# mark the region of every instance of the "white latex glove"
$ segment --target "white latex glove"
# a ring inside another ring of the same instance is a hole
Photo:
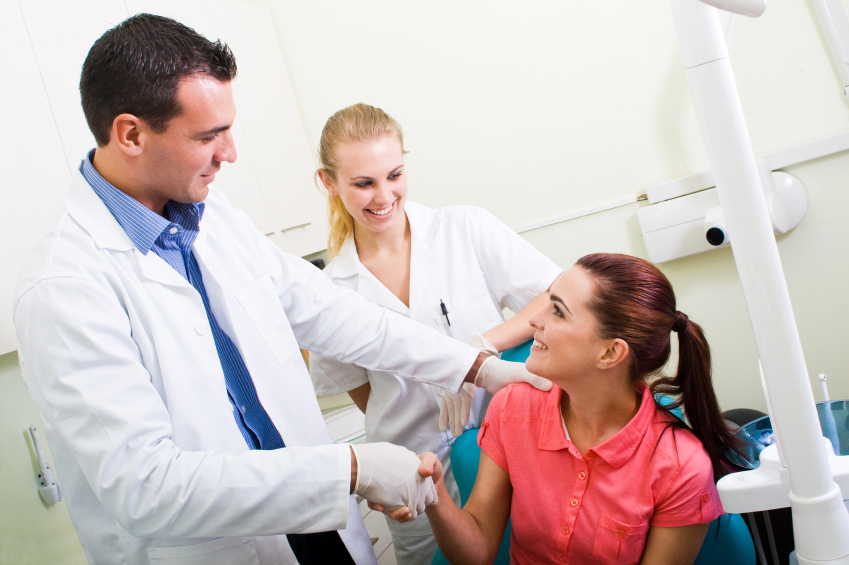
[[[463,432],[463,428],[468,424],[472,402],[477,387],[471,383],[464,383],[460,389],[459,395],[454,395],[444,390],[442,392],[442,398],[439,419],[439,427],[440,431],[444,432],[450,427],[452,433],[455,438],[459,437]]]
[[[489,353],[493,356],[487,358],[482,364],[474,380],[475,386],[484,388],[489,392],[493,394],[510,384],[518,382],[526,382],[540,390],[547,391],[551,389],[552,383],[548,380],[527,371],[524,363],[505,361],[495,357],[497,351],[489,342],[479,335],[475,335],[469,344],[485,353]]]
[[[357,459],[358,471],[354,492],[369,501],[383,506],[390,511],[403,507],[409,508],[413,518],[424,512],[426,507],[437,502],[438,498],[436,489],[431,477],[424,478],[417,472],[422,462],[413,452],[403,447],[387,443],[368,443],[351,446]]]

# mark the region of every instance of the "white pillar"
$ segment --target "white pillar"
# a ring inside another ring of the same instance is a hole
[[[849,515],[842,501],[841,492],[833,480],[823,443],[812,391],[767,206],[728,55],[717,10],[697,0],[673,0],[673,11],[695,108],[707,148],[715,180],[765,377],[774,418],[771,424],[779,431],[791,485],[790,505],[793,513],[797,557],[801,563],[849,563]]]

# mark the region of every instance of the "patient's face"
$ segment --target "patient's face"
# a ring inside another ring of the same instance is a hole
[[[582,267],[573,266],[562,274],[550,288],[548,306],[531,318],[530,323],[536,330],[534,336],[535,341],[525,367],[533,373],[546,378],[559,385],[588,374],[596,368],[601,356],[607,348],[607,340],[603,340],[598,336],[596,319],[586,305],[593,295],[593,281]]]
[[[387,133],[379,138],[372,140],[339,143],[335,148],[338,161],[336,188],[346,208],[356,223],[358,232],[363,229],[378,233],[396,230],[403,231],[406,225],[404,210],[407,192],[407,185],[401,144],[393,133]]]

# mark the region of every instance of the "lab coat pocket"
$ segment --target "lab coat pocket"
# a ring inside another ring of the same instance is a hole
[[[237,293],[236,297],[243,307],[269,347],[280,365],[284,365],[289,356],[298,351],[298,344],[289,324],[285,312],[271,280],[267,273]]]
[[[441,332],[468,344],[474,334],[481,334],[503,323],[499,310],[489,295],[479,297],[468,304],[448,306],[448,319],[442,314],[435,316],[436,323]]]
[[[593,557],[606,565],[622,565],[635,564],[640,562],[644,548],[649,524],[631,525],[623,523],[603,515],[599,521],[596,532],[593,547]]]
[[[237,538],[221,538],[202,543],[184,546],[156,547],[146,549],[151,565],[260,565],[253,537],[239,537]]]

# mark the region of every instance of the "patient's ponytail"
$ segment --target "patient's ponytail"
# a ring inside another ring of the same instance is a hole
[[[731,434],[722,415],[712,386],[710,350],[701,327],[676,309],[674,292],[668,279],[651,263],[631,256],[614,254],[592,254],[581,258],[577,263],[589,273],[594,281],[595,291],[589,305],[598,321],[599,335],[605,339],[621,338],[630,346],[631,377],[634,381],[650,379],[649,387],[652,394],[665,394],[675,399],[671,404],[658,405],[659,409],[670,411],[682,405],[691,429],[703,445],[712,463],[715,481],[727,472],[720,462],[723,447],[736,448],[739,443]],[[657,376],[671,355],[671,332],[677,332],[679,354],[677,371],[675,377]],[[670,422],[678,426],[677,418],[670,416]]]
[[[740,443],[732,435],[726,424],[719,407],[712,384],[710,350],[702,329],[698,324],[691,322],[685,314],[677,311],[676,322],[672,329],[677,332],[678,342],[678,369],[675,377],[661,377],[651,383],[651,389],[654,394],[664,394],[677,397],[684,408],[688,422],[695,435],[700,439],[713,464],[715,479],[719,478],[726,473],[719,460],[724,446],[735,447]]]

